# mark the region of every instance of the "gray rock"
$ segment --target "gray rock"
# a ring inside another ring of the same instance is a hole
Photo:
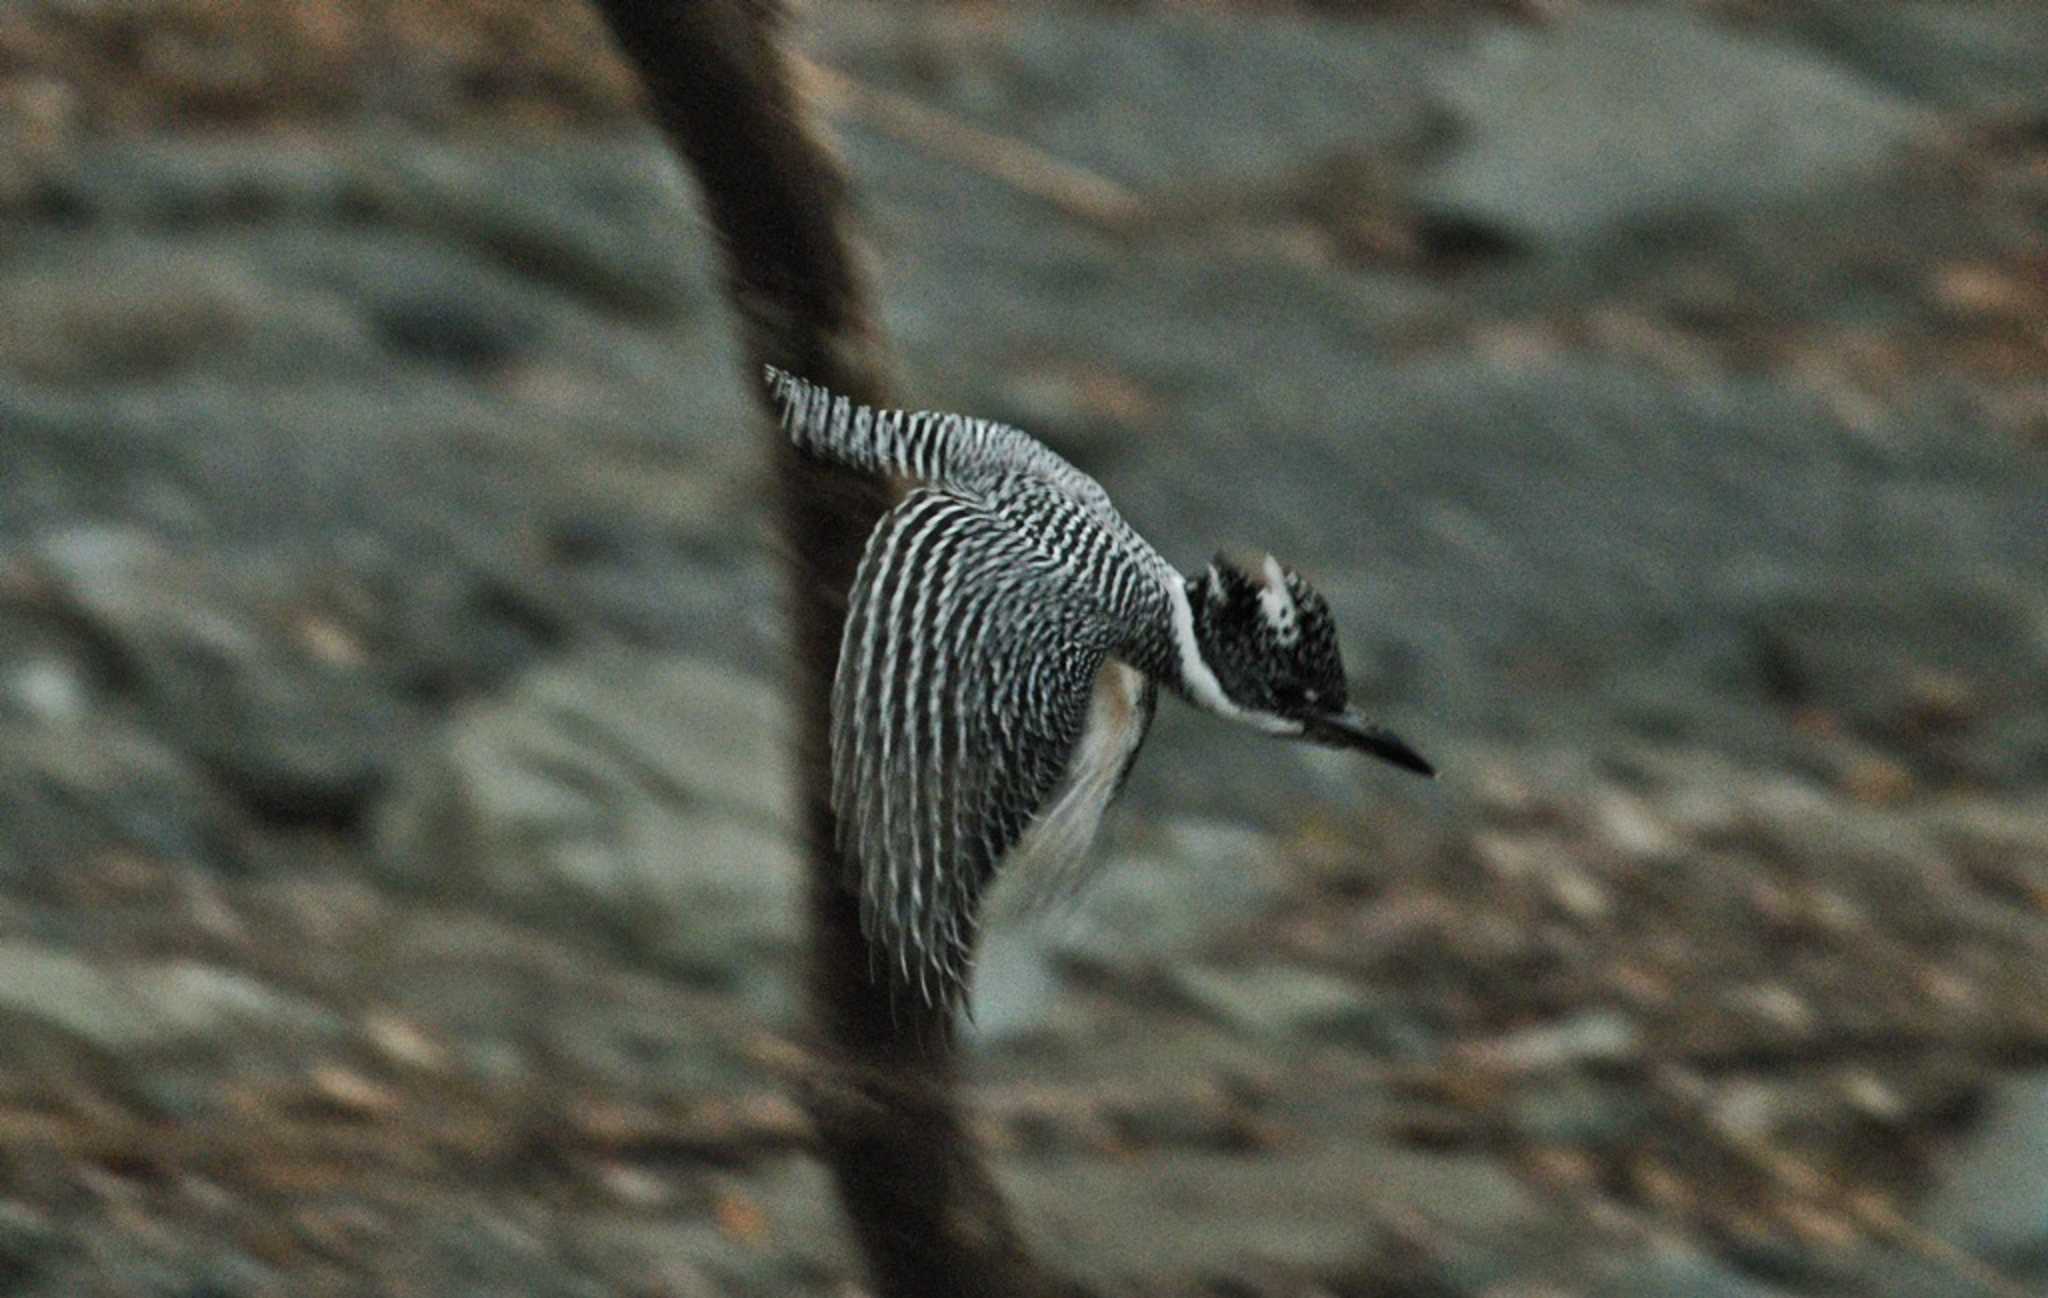
[[[1858,1250],[1829,1286],[1806,1285],[1801,1288],[1802,1293],[1853,1292],[1879,1298],[1981,1298],[1994,1288],[1986,1283],[1987,1276],[1973,1267],[1958,1266],[1952,1258],[1924,1255],[1905,1250]],[[2028,1277],[2003,1270],[1999,1274],[2006,1287],[2018,1294],[2034,1295],[2043,1291],[2039,1285],[2028,1286]]]
[[[86,286],[61,267],[31,267],[8,276],[0,288],[11,308],[0,328],[0,370],[40,383],[69,384],[145,379],[208,362],[234,346],[238,339],[258,327],[266,312],[261,281],[232,260],[224,265],[188,255],[173,255],[132,243],[101,248],[103,277]]]
[[[13,663],[0,679],[0,708],[32,720],[54,722],[77,721],[85,710],[89,688],[84,676],[76,665],[53,656],[29,658]]]
[[[1851,896],[1870,898],[1872,905],[1894,910],[1904,907],[1910,897],[1922,908],[1941,899],[1936,886],[1944,880],[1930,865],[1941,858],[1933,837],[1910,818],[1850,802],[1825,786],[1797,778],[1750,780],[1744,811],[1745,835],[1765,856],[1798,864],[1818,883]]]
[[[365,963],[381,971],[386,982],[379,1009],[427,1039],[430,1059],[445,1045],[447,1059],[464,1072],[503,1088],[530,1085],[546,1065],[546,1046],[553,1030],[570,1034],[572,1041],[587,1031],[605,1032],[606,1027],[586,1028],[579,1018],[611,1019],[607,1014],[588,1014],[580,999],[561,996],[556,981],[536,972],[529,962],[542,939],[523,925],[478,914],[475,909],[405,905],[396,912],[404,918],[371,947]]]
[[[1191,1015],[1160,1014],[1158,1005],[1122,998],[1076,995],[1063,998],[1051,1020],[1050,1031],[1021,1049],[992,1051],[977,1064],[978,1076],[996,1085],[1076,1087],[1085,1092],[1118,1098],[1118,1112],[1145,1112],[1143,1120],[1157,1129],[1206,1123],[1212,1149],[1220,1110],[1215,1103],[1189,1103],[1188,1092],[1258,1074],[1271,1067],[1278,1051],[1272,1039],[1249,1039]],[[1331,1109],[1298,1118],[1334,1129],[1348,1123],[1353,1131],[1364,1126],[1359,1112],[1379,1099],[1379,1092],[1362,1089],[1346,1092]],[[1161,1090],[1160,1079],[1174,1079],[1174,1088]]]
[[[1989,1108],[1979,1127],[1971,1134],[1920,1215],[1927,1229],[1963,1250],[2000,1266],[2023,1266],[2048,1272],[2048,1074],[2034,1073],[2009,1078],[1993,1089]]]
[[[2019,791],[2041,784],[2041,773],[2048,770],[2048,708],[2033,707],[1999,712],[1971,728],[1956,762],[1964,775],[1994,789]]]
[[[1240,825],[1189,819],[1168,823],[1126,855],[1112,857],[1068,910],[1054,912],[1036,922],[1052,949],[1067,959],[1128,974],[1165,966],[1200,952],[1205,945],[1263,912],[1286,892],[1286,881],[1263,834]]]
[[[1655,1114],[1649,1099],[1640,1086],[1605,1083],[1575,1074],[1567,1073],[1519,1086],[1512,1095],[1510,1123],[1518,1137],[1539,1144],[1565,1144],[1605,1150],[1635,1137]]]
[[[750,1169],[743,1182],[720,1181],[712,1193],[736,1198],[758,1214],[761,1239],[739,1238],[720,1228],[711,1213],[700,1211],[654,1215],[594,1214],[575,1226],[578,1243],[610,1269],[644,1287],[650,1274],[676,1283],[675,1291],[687,1296],[732,1295],[736,1298],[777,1298],[781,1295],[824,1295],[840,1291],[857,1266],[828,1177],[822,1166],[812,1159],[780,1159]]]
[[[1424,131],[1429,106],[1424,91],[1424,53],[1443,47],[1447,38],[1423,25],[1297,20],[1281,24],[1222,12],[1135,14],[1078,10],[1053,13],[1026,9],[963,22],[871,10],[827,25],[821,36],[831,59],[854,66],[865,80],[933,102],[1006,134],[1019,134],[1054,157],[1140,188],[1201,191],[1206,181],[1228,183],[1317,162],[1339,148],[1380,150]],[[989,181],[926,156],[920,188],[932,193],[982,189]],[[1207,128],[1193,131],[1161,125],[1197,121]]]
[[[52,1024],[109,1050],[155,1043],[164,1035],[164,1024],[142,1004],[127,985],[82,956],[31,943],[11,942],[0,945],[0,1003],[8,1012]]]
[[[41,1278],[55,1260],[69,1251],[69,1241],[44,1214],[12,1201],[0,1201],[0,1284],[12,1292],[20,1292],[21,1287]]]
[[[414,762],[375,814],[380,872],[388,882],[570,932],[605,934],[665,966],[711,982],[763,982],[760,960],[784,953],[794,921],[797,862],[791,842],[781,700],[771,688],[709,664],[620,653],[576,659],[535,673],[505,697],[462,714]]]
[[[158,861],[186,863],[218,871],[237,871],[248,863],[243,847],[244,817],[187,760],[124,720],[103,716],[89,723],[20,726],[0,724],[0,879],[32,892],[53,886],[53,873],[108,851],[138,852]]]
[[[1175,988],[1218,1021],[1245,1035],[1267,1037],[1324,1036],[1332,1023],[1349,1025],[1371,993],[1352,981],[1316,970],[1287,964],[1259,964],[1246,967],[1226,967],[1205,964],[1176,967],[1169,975]]]
[[[315,615],[301,571],[249,562],[233,569],[174,553],[138,528],[79,528],[44,537],[38,553],[57,600],[89,623],[125,690],[135,695],[149,721],[175,745],[225,778],[243,798],[278,819],[347,820],[379,779],[389,754],[417,723],[419,707],[402,699],[396,683],[354,653],[327,655],[293,625],[293,614]]]
[[[733,1040],[688,1022],[688,1008],[655,996],[639,996],[613,986],[594,988],[583,1013],[568,1005],[557,1007],[539,1027],[553,1058],[572,1063],[579,1074],[656,1103],[672,1102],[679,1097],[757,1095],[765,1082],[757,1060],[748,1059]],[[766,1002],[773,998],[753,988],[755,1001]],[[777,1011],[770,1007],[756,1021],[772,1019]]]
[[[1480,1052],[1489,1066],[1513,1072],[1548,1072],[1588,1062],[1613,1062],[1635,1058],[1642,1050],[1641,1029],[1634,1019],[1618,1011],[1594,1009],[1579,1013],[1558,1022],[1524,1028],[1487,1044]]]
[[[702,303],[701,279],[676,251],[691,247],[684,191],[665,143],[651,131],[549,147],[525,145],[454,149],[433,140],[405,150],[379,150],[372,165],[358,165],[359,185],[393,220],[465,242],[531,281],[565,290],[607,309],[653,318]],[[638,229],[642,237],[620,238],[621,229]]]
[[[484,148],[372,132],[277,144],[152,138],[90,145],[62,202],[98,219],[11,226],[0,295],[14,307],[0,335],[0,541],[74,530],[85,519],[134,530],[203,567],[225,549],[239,566],[277,562],[298,582],[355,586],[378,668],[395,671],[397,698],[439,699],[495,685],[568,627],[606,626],[643,641],[713,647],[736,660],[769,642],[773,565],[755,549],[759,438],[747,435],[745,393],[733,382],[725,316],[713,311],[708,242],[696,236],[671,163],[650,133]],[[311,727],[345,738],[354,707]],[[290,699],[252,700],[249,725]],[[223,701],[194,691],[192,707],[222,709]]]
[[[210,1036],[237,1025],[292,1031],[339,1030],[341,1020],[316,1005],[264,985],[241,973],[184,961],[112,970],[79,955],[38,944],[20,941],[0,943],[0,1011],[51,1024],[107,1050],[135,1050],[176,1040]]]
[[[1971,111],[2036,110],[2048,105],[2048,83],[2040,74],[2048,62],[2048,11],[2026,0],[1898,0],[1877,6],[1852,0],[1819,0],[1788,11],[1795,31],[1874,82],[1941,107]]]
[[[192,1036],[206,1035],[236,1024],[267,1027],[300,1035],[339,1034],[347,1024],[340,1015],[306,999],[273,988],[240,971],[184,960],[174,960],[139,969],[127,982],[131,995],[171,1033]]]
[[[1324,1144],[1287,1156],[1248,1159],[1201,1150],[1165,1149],[1132,1160],[1044,1165],[1011,1160],[1000,1166],[1001,1178],[1040,1249],[1063,1260],[1077,1278],[1112,1291],[1133,1277],[1219,1278],[1265,1264],[1331,1271],[1366,1263],[1375,1254],[1374,1220],[1394,1219],[1420,1223],[1468,1251],[1502,1240],[1538,1236],[1545,1228],[1546,1212],[1519,1180],[1489,1159],[1429,1155],[1350,1141]]]
[[[153,135],[119,142],[112,147],[79,152],[66,173],[50,181],[51,200],[114,224],[129,226],[191,225],[213,219],[340,218],[351,196],[351,149],[309,138],[272,141],[256,138],[195,139],[174,135]]]
[[[1917,716],[1934,710],[1926,697],[1936,689],[1960,695],[1963,711],[2026,712],[2048,701],[2048,691],[2032,683],[2048,672],[2048,645],[2035,630],[2047,608],[2027,593],[1996,581],[1953,585],[1941,590],[1918,590],[1904,602],[1897,582],[1875,580],[1817,588],[1804,584],[1764,595],[1751,613],[1758,671],[1785,703],[1828,708],[1875,738],[1896,739],[1912,734]]]
[[[1051,1026],[1061,981],[1043,942],[1028,932],[999,927],[985,931],[977,952],[971,995],[971,1018],[965,1037],[986,1049],[1031,1038]]]
[[[270,1298],[281,1291],[277,1272],[227,1248],[188,1245],[164,1232],[145,1234],[100,1221],[71,1226],[68,1254],[46,1267],[37,1284],[14,1290],[25,1298],[72,1298],[76,1295],[106,1293],[176,1295],[180,1298]]]
[[[373,1263],[385,1285],[394,1287],[406,1278],[425,1273],[441,1277],[436,1290],[450,1298],[495,1298],[512,1292],[537,1298],[607,1298],[615,1292],[578,1263],[576,1246],[562,1236],[551,1222],[539,1221],[526,1203],[480,1200],[435,1203],[431,1212],[415,1214],[403,1232],[381,1251]]]
[[[2029,802],[2005,802],[1976,798],[1949,801],[1922,818],[1930,831],[1975,886],[2000,899],[2031,906],[2048,894],[2048,797]]]
[[[1922,122],[1911,106],[1816,58],[1710,25],[1686,13],[1643,9],[1586,8],[1552,29],[1498,29],[1471,60],[1448,70],[1443,90],[1472,136],[1422,187],[1422,201],[1439,212],[1538,248],[1554,248],[1607,233],[1616,227],[1753,207],[1882,166],[1892,160]]]
[[[1600,1277],[1587,1292],[1593,1298],[1785,1298],[1788,1292],[1745,1276],[1689,1246],[1674,1242],[1663,1244],[1604,1266]]]
[[[47,200],[80,209],[116,226],[187,229],[213,222],[308,225],[385,222],[467,244],[533,279],[588,296],[603,305],[653,316],[691,301],[693,277],[675,257],[685,219],[675,167],[657,137],[646,131],[552,145],[537,141],[501,146],[460,145],[422,135],[395,146],[387,136],[339,131],[322,138],[208,140],[170,137],[117,140],[81,153],[65,173],[46,181]],[[669,236],[620,239],[621,225],[646,231],[668,227]]]

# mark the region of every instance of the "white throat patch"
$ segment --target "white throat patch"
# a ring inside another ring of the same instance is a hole
[[[1173,628],[1183,683],[1192,701],[1212,713],[1273,735],[1296,735],[1302,732],[1302,723],[1262,711],[1243,708],[1227,697],[1213,671],[1202,657],[1194,629],[1192,605],[1184,583],[1176,581],[1169,586]]]

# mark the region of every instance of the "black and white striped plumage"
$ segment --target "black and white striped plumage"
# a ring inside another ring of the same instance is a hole
[[[1363,748],[1417,771],[1429,768],[1411,749],[1351,714],[1328,606],[1305,582],[1270,559],[1256,578],[1221,561],[1187,581],[1124,521],[1095,480],[1019,429],[956,415],[869,410],[772,368],[767,373],[794,445],[805,454],[916,484],[871,534],[851,595],[832,700],[833,801],[842,852],[857,871],[867,932],[899,977],[929,998],[961,995],[982,899],[998,868],[1030,857],[1033,874],[1062,874],[1081,861],[1149,726],[1160,683],[1209,710],[1270,733]]]

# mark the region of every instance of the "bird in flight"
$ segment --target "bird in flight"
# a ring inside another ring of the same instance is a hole
[[[998,871],[1028,871],[1040,882],[1076,879],[1107,805],[1119,791],[1150,726],[1160,685],[1201,709],[1266,734],[1361,751],[1423,776],[1435,771],[1410,745],[1350,707],[1334,621],[1325,600],[1296,573],[1269,556],[1249,571],[1221,557],[1194,577],[1184,576],[1125,521],[1097,482],[1027,433],[989,420],[865,407],[771,366],[765,376],[800,454],[913,485],[870,534],[850,596],[831,702],[832,801],[840,851],[861,894],[863,927],[886,965],[929,1002],[963,1000],[982,901]]]

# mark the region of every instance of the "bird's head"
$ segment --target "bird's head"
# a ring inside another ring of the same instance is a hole
[[[1351,706],[1334,622],[1326,601],[1296,573],[1267,555],[1255,576],[1219,555],[1204,574],[1188,581],[1193,643],[1222,700],[1205,697],[1210,691],[1191,682],[1190,695],[1210,709],[1265,730],[1330,746],[1357,749],[1423,775],[1435,775],[1432,766],[1399,737],[1363,719]]]

